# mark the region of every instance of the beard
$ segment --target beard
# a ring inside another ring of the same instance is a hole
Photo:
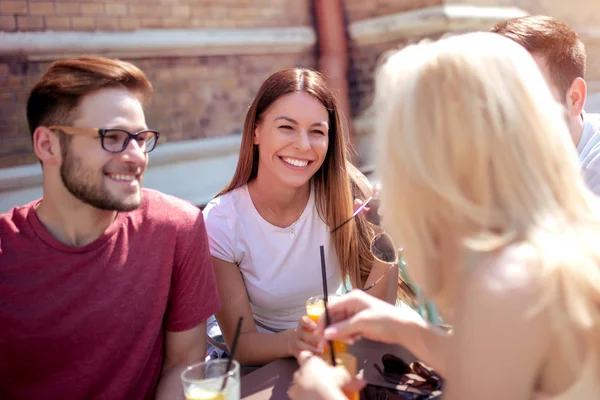
[[[136,194],[127,196],[123,198],[119,198],[110,192],[104,184],[104,176],[103,172],[94,170],[84,165],[82,158],[75,156],[66,150],[63,155],[63,160],[60,170],[61,179],[64,185],[71,194],[81,201],[98,209],[112,211],[119,211],[124,212],[131,211],[139,207],[141,203],[141,190]],[[132,166],[129,172],[133,172],[137,171],[137,167]],[[140,187],[142,179],[140,176]]]

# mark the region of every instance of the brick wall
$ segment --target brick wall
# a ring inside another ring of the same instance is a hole
[[[367,18],[371,18],[393,14],[422,8],[438,6],[445,2],[442,0],[343,0],[346,8],[347,17],[350,22],[359,21]]]
[[[199,28],[237,28],[303,26],[310,25],[309,0],[137,0],[56,0],[52,1],[24,0],[0,0],[0,31],[42,31],[46,30],[109,31],[133,30],[140,28],[167,28],[176,29]]]
[[[289,55],[206,56],[182,58],[165,58],[133,60],[133,62],[145,71],[155,87],[156,95],[146,113],[148,126],[161,132],[160,143],[177,140],[211,137],[241,132],[245,113],[260,85],[268,75],[284,67],[293,66],[315,67],[315,59],[312,51],[301,54]],[[35,163],[36,159],[31,150],[31,142],[25,116],[25,107],[28,91],[47,67],[49,63],[27,62],[14,59],[0,62],[0,168],[5,167]]]
[[[156,97],[147,111],[148,125],[161,132],[161,143],[171,141],[232,134],[241,131],[245,112],[262,81],[270,74],[283,67],[298,66],[315,67],[315,56],[311,50],[300,54],[228,56],[172,57],[130,60],[145,71],[155,87]],[[310,0],[45,0],[0,0],[0,32],[33,31],[130,31],[138,29],[251,28],[310,26],[312,22]],[[29,90],[51,62],[29,62],[21,55],[0,56],[0,168],[35,163],[36,159],[31,150],[31,142],[25,116],[25,105]]]

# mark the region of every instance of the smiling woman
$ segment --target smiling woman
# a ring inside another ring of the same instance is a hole
[[[308,298],[322,293],[321,270],[319,247],[324,245],[329,293],[342,290],[344,280],[349,279],[353,287],[362,288],[384,277],[370,292],[393,303],[396,299],[397,270],[375,262],[369,250],[370,239],[373,233],[361,215],[333,234],[331,230],[349,218],[353,212],[353,198],[350,179],[346,166],[346,130],[336,100],[326,84],[323,76],[313,70],[293,68],[276,72],[264,82],[246,116],[237,169],[229,185],[205,207],[204,212],[222,305],[216,316],[226,340],[230,343],[238,316],[244,316],[244,326],[238,342],[238,359],[241,363],[254,365],[266,363],[276,358],[294,355],[305,348],[316,352],[312,332],[313,322],[305,316],[305,303]]]

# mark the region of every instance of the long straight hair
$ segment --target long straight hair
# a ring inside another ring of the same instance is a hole
[[[346,168],[347,156],[347,131],[346,124],[340,112],[337,100],[327,85],[323,75],[313,70],[301,68],[289,68],[274,73],[261,86],[246,115],[238,162],[233,178],[229,183],[217,196],[222,195],[246,184],[256,178],[258,172],[259,150],[253,139],[254,132],[266,110],[282,96],[291,93],[307,93],[321,102],[328,112],[329,124],[329,146],[323,164],[311,179],[315,192],[317,208],[319,215],[331,229],[339,225],[353,214],[353,199],[349,175]],[[373,261],[373,257],[369,250],[371,233],[362,218],[356,218],[334,234],[334,243],[341,271],[343,277],[349,277],[353,287],[362,288],[368,277]]]

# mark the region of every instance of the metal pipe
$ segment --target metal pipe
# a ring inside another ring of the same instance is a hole
[[[316,32],[318,40],[318,55],[317,68],[327,76],[329,85],[337,96],[341,108],[347,120],[350,146],[354,149],[355,138],[347,76],[349,64],[348,55],[348,42],[346,32],[346,25],[344,17],[344,9],[343,0],[313,0],[314,13],[316,25]],[[353,155],[352,159],[357,158]]]

